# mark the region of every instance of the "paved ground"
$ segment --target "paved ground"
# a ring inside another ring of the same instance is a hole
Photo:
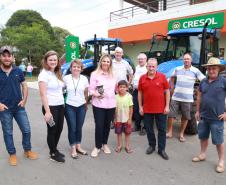
[[[32,138],[33,150],[37,151],[41,157],[36,161],[31,161],[23,157],[23,151],[21,145],[21,135],[16,124],[14,127],[14,139],[17,150],[18,162],[18,166],[14,167],[9,166],[7,162],[8,158],[2,137],[2,132],[0,132],[0,142],[2,147],[0,149],[0,185],[88,185],[92,185],[96,184],[101,185],[177,185],[225,185],[226,179],[226,173],[222,174],[218,174],[214,171],[217,160],[217,154],[213,145],[210,145],[208,152],[208,158],[206,162],[195,164],[191,162],[192,157],[199,152],[199,143],[196,136],[187,137],[187,143],[179,143],[176,137],[167,141],[167,151],[171,160],[167,161],[162,159],[155,153],[149,156],[145,155],[145,150],[147,146],[147,141],[146,136],[140,136],[136,133],[132,133],[132,145],[135,153],[128,154],[123,151],[119,154],[114,152],[108,156],[102,152],[98,158],[94,159],[89,156],[82,156],[77,160],[70,159],[69,148],[67,137],[67,127],[66,123],[60,140],[59,149],[66,154],[66,164],[60,164],[50,161],[48,157],[48,148],[46,142],[46,127],[41,112],[41,105],[38,90],[30,89],[28,102],[26,106],[31,123],[32,131]],[[83,131],[83,147],[90,152],[93,148],[94,144],[94,122],[91,107],[89,107]],[[116,144],[116,138],[112,130],[109,139],[109,146],[113,149]],[[175,137],[178,132],[177,127],[175,131]]]

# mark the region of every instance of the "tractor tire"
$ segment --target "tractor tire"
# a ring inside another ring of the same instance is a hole
[[[196,104],[194,103],[192,103],[191,118],[191,120],[189,120],[187,126],[185,130],[185,134],[190,135],[196,135],[198,132],[197,126],[197,122],[195,118],[196,108]]]

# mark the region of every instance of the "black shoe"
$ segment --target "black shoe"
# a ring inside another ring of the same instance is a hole
[[[139,135],[144,136],[142,135],[146,135],[146,131],[143,127],[140,131]]]
[[[169,160],[169,158],[166,152],[164,151],[158,151],[158,153],[163,159],[168,160]]]
[[[140,131],[140,128],[135,126],[132,130],[132,132],[135,132]]]
[[[57,150],[56,153],[63,158],[65,157],[65,155]]]
[[[57,153],[52,153],[50,157],[50,160],[63,163],[65,162],[65,159],[62,157]]]
[[[155,150],[155,148],[151,146],[149,146],[146,151],[147,156],[148,155],[152,154]]]

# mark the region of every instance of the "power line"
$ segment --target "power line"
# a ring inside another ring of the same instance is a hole
[[[103,5],[107,2],[109,2],[109,0],[105,1],[101,3],[99,3],[93,6],[83,9],[82,11],[84,11],[84,12],[89,10],[95,8],[99,7]]]
[[[88,23],[77,25],[73,27],[69,28],[72,29],[76,28],[79,29],[83,27],[85,27],[89,25],[91,25],[98,22],[102,22],[101,21],[109,19],[111,17],[104,17],[106,18],[99,19]]]

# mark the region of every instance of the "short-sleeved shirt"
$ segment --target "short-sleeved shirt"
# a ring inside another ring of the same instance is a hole
[[[169,84],[164,74],[160,73],[161,72],[156,72],[155,77],[152,79],[151,80],[148,76],[148,74],[142,75],[140,78],[138,87],[138,91],[141,91],[143,96],[143,109],[144,113],[164,113],[165,105],[166,105],[165,98],[165,90],[169,89]]]
[[[24,64],[20,64],[19,67],[24,73],[26,70],[26,66]]]
[[[14,66],[13,67],[10,73],[7,75],[6,71],[5,73],[0,67],[0,103],[2,103],[6,105],[9,109],[14,109],[18,107],[18,103],[22,100],[21,83],[25,81],[25,79],[23,73],[18,67]]]
[[[38,82],[45,82],[47,87],[47,93],[48,105],[53,106],[60,105],[64,104],[63,92],[62,88],[63,90],[64,83],[60,80],[57,78],[56,74],[50,71],[43,69],[39,75],[38,78]]]
[[[131,106],[133,106],[133,102],[132,97],[129,93],[127,93],[123,96],[120,96],[118,93],[116,96],[116,122],[119,122],[124,123],[128,121],[129,117],[129,111]]]
[[[226,78],[219,76],[215,81],[209,82],[207,77],[206,79],[205,79],[200,83],[199,90],[201,93],[201,99],[200,114],[202,118],[204,118],[214,120],[219,120],[218,117],[219,115],[224,113],[225,102],[226,92]]]
[[[84,93],[85,89],[88,88],[89,84],[88,85],[88,80],[84,75],[80,75],[78,79],[76,79],[70,74],[65,76],[64,76],[63,80],[65,84],[67,91],[67,98],[66,103],[69,105],[73,106],[78,107],[86,103],[86,101]]]
[[[202,80],[206,77],[201,73],[201,71],[200,70],[192,66],[188,69],[185,69],[184,66],[180,66],[176,68],[172,75],[172,77],[176,77],[176,84],[172,98],[174,100],[184,102],[192,102],[194,101],[193,96],[194,90],[194,86],[195,82],[197,79],[201,81]]]
[[[145,64],[144,66],[137,65],[135,71],[133,81],[133,86],[136,90],[138,87],[138,83],[141,76],[147,73],[147,69]]]
[[[127,75],[131,75],[133,74],[133,70],[131,66],[130,66],[128,62],[123,59],[120,60],[122,61],[116,61],[114,58],[112,63],[113,67],[113,71],[114,75],[116,78],[117,83],[121,80],[126,80],[128,83],[127,76]]]
[[[116,85],[116,81],[115,77],[105,73],[101,71],[99,72],[95,71],[91,73],[89,89],[89,93],[92,95],[93,93],[98,92],[97,90],[97,86],[103,85],[104,92],[103,94],[103,98],[99,98],[94,96],[92,96],[92,105],[99,108],[109,109],[114,108],[116,107],[115,90]]]
[[[32,72],[33,71],[33,67],[30,65],[28,65],[27,68],[27,72]]]

